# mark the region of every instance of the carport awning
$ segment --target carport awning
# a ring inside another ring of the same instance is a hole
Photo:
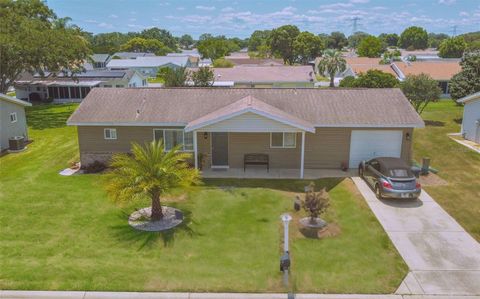
[[[252,113],[276,122],[296,129],[302,131],[314,133],[315,131],[314,125],[307,121],[299,118],[266,103],[251,96],[247,96],[233,103],[194,120],[188,123],[184,130],[187,132],[197,130],[247,113]]]

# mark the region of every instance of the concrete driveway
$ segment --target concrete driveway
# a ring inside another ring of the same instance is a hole
[[[480,295],[480,244],[475,240],[431,197],[424,190],[418,200],[378,200],[374,193],[362,179],[356,177],[352,179],[385,230],[411,270],[397,291],[398,294],[456,295]]]

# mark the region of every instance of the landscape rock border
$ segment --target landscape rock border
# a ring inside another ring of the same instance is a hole
[[[173,228],[179,225],[183,222],[183,214],[180,210],[170,207],[166,206],[162,206],[162,211],[164,216],[161,220],[155,221],[151,221],[148,219],[151,215],[151,207],[146,207],[136,211],[132,213],[129,217],[128,222],[131,227],[137,230],[151,232],[156,232],[168,230]]]

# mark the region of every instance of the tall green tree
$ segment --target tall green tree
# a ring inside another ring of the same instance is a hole
[[[399,37],[398,34],[394,33],[383,33],[378,36],[378,38],[388,47],[392,47],[397,46]]]
[[[334,31],[328,36],[326,36],[327,40],[327,44],[326,47],[332,49],[342,50],[344,47],[348,46],[348,40],[344,33],[338,31]]]
[[[321,56],[322,52],[325,48],[324,41],[320,37],[306,31],[301,33],[295,38],[293,46],[294,48],[294,53],[296,60],[302,64],[306,64],[310,61],[315,59],[317,57]]]
[[[398,86],[399,82],[394,75],[378,70],[372,69],[364,73],[360,73],[357,78],[349,77],[346,78],[340,82],[340,87],[371,88],[393,88]],[[350,78],[347,80],[345,79]]]
[[[214,37],[205,39],[199,41],[197,45],[197,49],[203,58],[209,58],[213,60],[226,56],[232,52],[240,50],[240,47],[236,43],[229,40],[223,37]]]
[[[449,38],[449,37],[447,34],[443,33],[437,33],[439,34],[433,33],[429,33],[428,36],[428,45],[429,47],[437,49],[442,41]]]
[[[186,83],[188,79],[189,74],[186,68],[187,67],[179,67],[174,69],[170,68],[164,71],[164,78],[165,84],[164,82],[165,87],[182,87],[186,86]]]
[[[251,51],[258,51],[260,46],[268,44],[268,40],[271,32],[270,30],[255,30],[251,35],[249,39],[248,46],[248,50]]]
[[[398,44],[401,48],[409,50],[426,49],[428,46],[428,34],[426,30],[421,27],[412,26],[405,29],[400,36]]]
[[[433,79],[427,74],[422,73],[418,75],[407,75],[404,81],[400,85],[401,89],[416,111],[420,115],[429,103],[438,99],[441,94],[441,90],[438,84],[438,82]]]
[[[294,63],[296,58],[294,51],[294,42],[296,38],[300,33],[298,27],[291,25],[285,25],[272,30],[270,37],[270,47],[273,54],[277,55],[283,59],[285,63],[290,65]]]
[[[105,187],[108,194],[115,202],[122,202],[141,201],[145,199],[150,199],[151,203],[151,210],[150,221],[162,220],[163,216],[161,204],[161,197],[174,188],[185,188],[200,182],[198,171],[190,167],[187,161],[191,156],[189,153],[181,152],[178,146],[169,151],[164,151],[164,146],[162,141],[154,141],[142,147],[134,142],[132,145],[132,155],[126,154],[117,154],[113,156],[111,164],[112,170],[105,177]]]
[[[112,32],[110,33],[100,33],[93,36],[91,40],[92,49],[94,53],[103,53],[112,54],[116,52],[120,51],[120,47],[127,42],[131,38],[127,35],[119,32]]]
[[[0,5],[0,92],[6,93],[8,89],[23,71],[44,73],[42,72],[47,69],[52,72],[68,70],[75,71],[83,69],[83,64],[89,57],[91,53],[88,42],[82,32],[76,27],[61,25],[56,15],[42,0],[1,0]]]
[[[360,43],[357,50],[357,54],[361,57],[366,57],[373,58],[380,57],[384,49],[383,48],[382,43],[380,39],[374,36],[369,36],[365,38],[360,42]]]
[[[120,51],[135,52],[145,52],[154,53],[157,55],[163,56],[172,51],[170,48],[166,47],[163,43],[156,39],[145,39],[140,37],[136,37],[131,39],[120,47]]]
[[[191,36],[187,34],[183,34],[179,39],[179,43],[184,49],[188,49],[194,44],[194,40],[193,40],[192,36]]]
[[[359,31],[354,33],[348,37],[348,43],[349,47],[353,49],[357,49],[357,48],[363,39],[369,36],[371,36],[367,33]]]
[[[341,52],[331,49],[329,49],[323,52],[322,58],[319,61],[317,67],[319,73],[328,75],[330,79],[330,87],[334,87],[334,79],[336,74],[345,71],[346,67],[346,60],[342,56]]]
[[[480,91],[480,51],[472,51],[464,54],[460,63],[462,70],[458,74],[454,75],[449,84],[450,95],[454,101],[471,94]]]
[[[148,40],[149,39],[153,39],[157,40],[162,43],[172,51],[177,51],[178,47],[177,46],[177,41],[169,31],[155,27],[147,29],[146,29],[142,31],[137,36]]]
[[[458,58],[462,57],[463,54],[467,47],[467,45],[463,37],[459,36],[458,37],[454,37],[443,40],[440,44],[439,49],[439,53],[438,55],[443,58]]]
[[[195,71],[190,74],[191,79],[193,82],[194,86],[199,87],[208,87],[213,85],[215,77],[214,74],[213,70],[209,67],[200,67]]]

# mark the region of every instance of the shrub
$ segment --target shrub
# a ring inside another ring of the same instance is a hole
[[[219,68],[230,68],[234,66],[233,62],[230,61],[225,59],[226,58],[217,58],[219,59],[215,59],[213,63],[213,66]]]

